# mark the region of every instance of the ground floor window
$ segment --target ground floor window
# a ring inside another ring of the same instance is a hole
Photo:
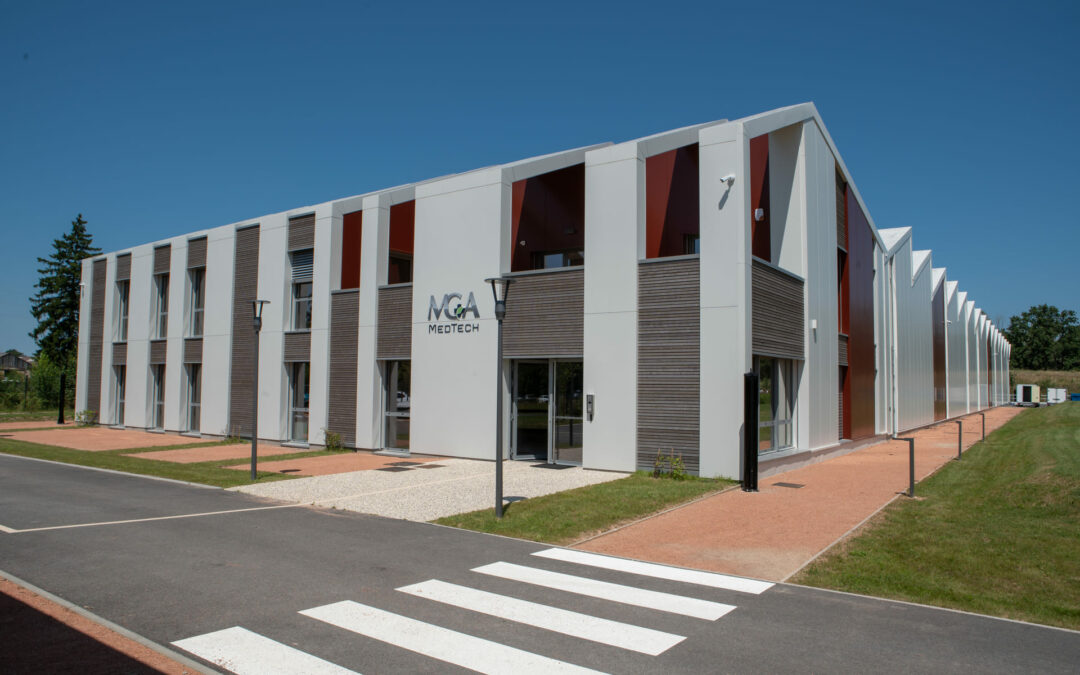
[[[153,428],[158,429],[164,429],[164,421],[165,375],[165,364],[156,364],[151,366],[152,371],[153,411],[152,420]]]
[[[309,363],[305,362],[290,363],[290,439],[295,442],[308,442],[309,413],[310,375]]]
[[[197,432],[200,430],[201,390],[201,364],[190,364],[186,366],[187,372],[187,423],[188,431]]]
[[[755,357],[755,369],[759,378],[759,454],[783,450],[793,446],[793,417],[797,387],[795,379],[798,371],[798,364],[792,360],[778,359],[767,357]]]
[[[125,418],[125,397],[126,365],[114,366],[115,392],[115,399],[114,401],[116,413],[115,424],[123,426]]]
[[[385,423],[383,444],[384,448],[408,450],[410,446],[411,374],[411,363],[407,361],[386,361],[384,365],[383,373],[384,377]]]

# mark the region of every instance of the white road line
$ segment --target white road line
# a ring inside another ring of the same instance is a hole
[[[136,523],[209,516],[258,511],[299,507],[299,504],[279,505],[198,513],[124,520],[97,522],[77,524],[32,528],[12,531],[18,533],[24,533],[55,530]]]
[[[533,553],[532,555],[556,560],[651,577],[755,594],[759,594],[774,586],[773,583],[711,572],[691,570],[653,563],[644,562],[567,549],[553,548]]]
[[[17,533],[21,531],[19,530],[10,528],[0,525],[0,532],[7,533]]]
[[[362,635],[446,662],[483,673],[545,674],[552,673],[597,673],[595,671],[392,613],[351,601],[343,601],[299,612],[301,614]]]
[[[402,587],[396,590],[424,598],[579,638],[656,656],[684,640],[682,636],[522,600],[437,580],[428,581]]]
[[[349,670],[241,627],[233,627],[222,630],[173,642],[173,645],[239,675],[288,675],[299,673],[314,675],[356,675],[355,671]]]
[[[708,620],[716,620],[736,608],[732,605],[632,587],[503,562],[497,562],[471,570],[476,572],[601,599]]]

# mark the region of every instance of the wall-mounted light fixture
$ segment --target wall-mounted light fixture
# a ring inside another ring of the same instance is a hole
[[[756,208],[754,211],[754,218],[755,222],[762,222],[765,216],[765,212],[763,208]]]
[[[735,177],[732,173],[721,178],[721,182],[725,184],[729,188],[732,186],[735,180]]]

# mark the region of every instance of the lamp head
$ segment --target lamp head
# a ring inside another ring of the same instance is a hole
[[[255,330],[257,331],[261,330],[263,305],[271,303],[269,300],[252,300],[253,316],[253,325]]]
[[[493,296],[495,303],[495,315],[497,320],[502,321],[505,315],[505,304],[508,293],[508,288],[512,280],[504,277],[494,277],[484,280],[491,285]]]

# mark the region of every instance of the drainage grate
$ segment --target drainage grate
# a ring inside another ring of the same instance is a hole
[[[409,467],[418,466],[422,463],[417,462],[407,461],[400,461],[394,462],[389,463],[389,466],[396,466]]]
[[[389,466],[385,467],[374,469],[378,471],[391,472],[400,472],[407,471],[411,470],[411,467]]]
[[[778,482],[773,484],[774,486],[797,489],[806,486],[803,484],[783,482]]]
[[[445,465],[431,464],[420,464],[414,468],[421,469],[425,469],[444,468]]]
[[[575,468],[575,465],[564,465],[548,463],[540,463],[531,465],[532,468],[539,468],[555,470],[562,470]]]

